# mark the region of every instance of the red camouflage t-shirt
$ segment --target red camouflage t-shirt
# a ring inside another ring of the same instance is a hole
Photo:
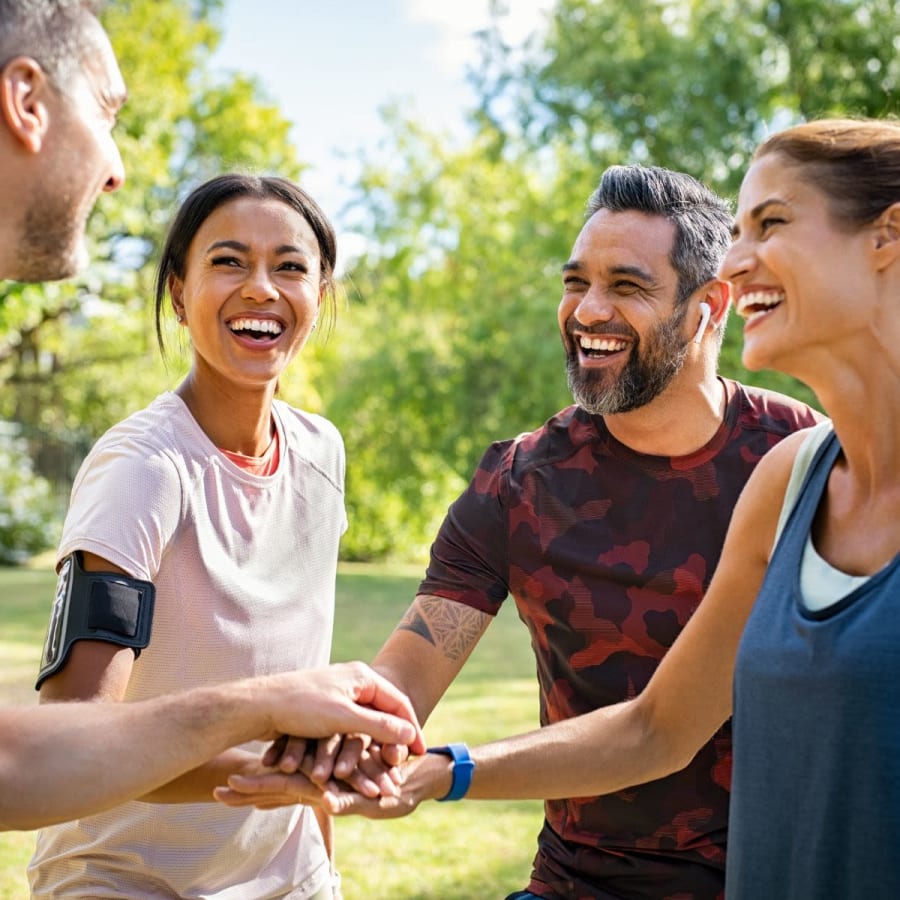
[[[820,419],[809,407],[786,397],[724,380],[728,400],[723,424],[708,445],[684,458],[654,457],[633,452],[608,433],[603,420],[575,406],[563,410],[534,432],[490,446],[466,491],[453,503],[432,547],[430,564],[419,590],[495,614],[509,592],[531,634],[540,688],[541,723],[547,725],[639,694],[698,605],[716,567],[732,510],[748,477],[763,454],[790,433]],[[712,900],[723,895],[726,833],[731,767],[731,730],[727,722],[686,769],[660,780],[600,797],[548,801],[529,891],[544,897]]]

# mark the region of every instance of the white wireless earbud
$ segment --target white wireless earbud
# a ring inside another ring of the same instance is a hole
[[[709,304],[705,302],[700,302],[699,306],[701,313],[701,318],[699,326],[693,341],[694,343],[699,344],[709,322],[711,314],[711,308]]]

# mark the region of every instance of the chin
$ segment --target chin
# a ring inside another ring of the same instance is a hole
[[[742,363],[747,370],[755,372],[761,371],[765,369],[775,369],[776,367],[772,362],[770,353],[765,353],[759,348],[752,345],[745,344],[742,353]]]

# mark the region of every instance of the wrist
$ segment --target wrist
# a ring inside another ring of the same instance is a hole
[[[441,786],[447,789],[435,797],[439,802],[459,800],[465,797],[471,784],[475,764],[470,755],[467,745],[463,743],[453,743],[444,746],[429,748],[427,753],[449,757],[450,765],[445,770],[449,775],[449,782],[445,776]]]
[[[240,741],[263,740],[270,739],[278,734],[275,724],[276,713],[272,698],[276,693],[273,681],[276,676],[266,675],[241,680],[235,683],[237,711],[235,715],[235,720],[242,733]]]

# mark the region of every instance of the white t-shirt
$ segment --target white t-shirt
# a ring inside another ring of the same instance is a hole
[[[92,552],[157,587],[151,642],[136,660],[125,698],[131,701],[238,678],[328,664],[332,639],[335,579],[339,539],[346,527],[343,490],[345,462],[341,436],[330,422],[275,401],[273,412],[281,448],[278,470],[268,477],[248,474],[218,451],[174,393],[167,393],[105,434],[84,462],[75,482],[58,553],[60,559],[76,550]],[[310,897],[329,880],[329,864],[313,811],[302,806],[273,811],[230,809],[215,803],[169,805],[130,802],[105,813],[41,830],[29,874],[35,897],[150,898],[165,897],[255,900]]]

